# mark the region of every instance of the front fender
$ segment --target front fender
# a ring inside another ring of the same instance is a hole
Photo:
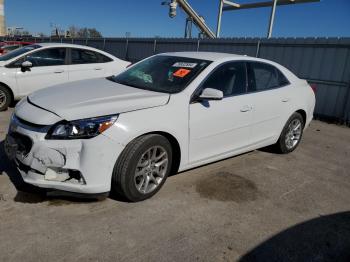
[[[150,133],[167,133],[176,139],[180,147],[181,155],[181,159],[180,166],[185,165],[188,161],[188,148],[189,144],[188,137],[188,122],[186,117],[169,117],[171,111],[166,107],[158,107],[154,108],[151,108],[120,114],[116,123],[110,128],[104,132],[104,135],[120,144],[124,147],[126,146],[137,137]],[[184,109],[184,113],[188,113]]]

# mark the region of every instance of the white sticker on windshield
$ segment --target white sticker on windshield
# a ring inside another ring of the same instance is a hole
[[[180,62],[175,62],[177,63],[173,64],[173,67],[190,68],[193,68],[197,66],[197,63]]]

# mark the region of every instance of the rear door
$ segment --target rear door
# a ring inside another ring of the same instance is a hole
[[[259,62],[248,62],[248,93],[252,96],[254,105],[252,129],[252,140],[253,144],[268,143],[279,137],[281,129],[288,117],[289,107],[292,99],[289,95],[291,86],[286,77],[274,66],[270,64]]]
[[[20,96],[24,96],[29,94],[37,90],[50,86],[64,83],[68,81],[68,70],[66,62],[66,48],[60,48],[48,48],[40,50],[36,52],[31,53],[20,59],[15,63],[17,71],[16,77],[17,85],[19,90]],[[23,72],[20,67],[20,64],[25,61],[30,61],[33,66],[27,71]]]
[[[106,64],[112,61],[112,59],[97,52],[86,49],[72,48],[70,50],[69,79],[70,81],[74,81],[93,78],[103,77],[108,75],[108,68]]]

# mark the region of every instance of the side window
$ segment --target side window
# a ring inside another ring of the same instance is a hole
[[[280,87],[285,85],[289,83],[285,76],[276,68],[273,66],[268,64],[256,62],[250,62],[248,68],[248,75],[249,79],[248,90],[249,92],[262,91]]]
[[[278,76],[279,86],[284,86],[290,84],[290,83],[286,77],[281,73],[283,72],[281,72],[277,69],[276,68]]]
[[[66,49],[64,48],[48,48],[50,49],[46,49],[27,55],[25,60],[30,61],[33,65],[35,67],[48,66],[52,66],[65,65]]]
[[[100,54],[93,51],[81,49],[71,49],[71,64],[83,64],[100,63]]]
[[[101,58],[99,59],[101,63],[104,63],[114,61],[112,59],[102,54],[98,53],[99,57]]]
[[[246,70],[245,63],[241,62],[230,62],[221,66],[214,71],[204,83],[202,86],[202,89],[208,88],[212,88],[217,89],[223,91],[224,97],[246,93]]]

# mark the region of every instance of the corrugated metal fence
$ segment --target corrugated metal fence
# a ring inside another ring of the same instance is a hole
[[[283,65],[292,71],[299,77],[307,80],[311,83],[317,84],[317,100],[315,112],[315,116],[322,119],[334,120],[345,124],[350,125],[350,38],[279,38],[271,39],[249,38],[209,39],[133,38],[73,39],[36,38],[32,39],[23,39],[35,42],[58,42],[80,44],[95,47],[106,51],[120,58],[134,62],[154,54],[159,53],[173,51],[210,51],[240,54],[263,58],[275,61]]]

